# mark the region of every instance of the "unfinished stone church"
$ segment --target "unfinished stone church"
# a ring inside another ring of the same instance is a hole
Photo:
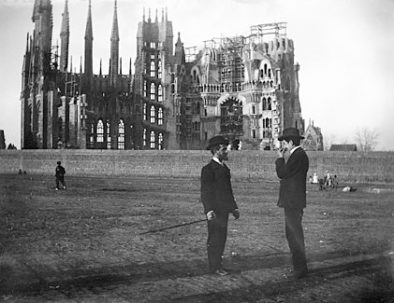
[[[103,74],[101,59],[99,74],[93,74],[93,35],[91,5],[90,0],[87,9],[83,63],[73,71],[69,48],[69,20],[68,1],[66,0],[61,25],[60,46],[51,44],[53,24],[51,0],[35,0],[32,17],[34,32],[27,36],[26,51],[23,61],[21,103],[21,147],[25,149],[37,148],[42,149],[70,148],[81,149],[204,149],[209,138],[220,133],[232,140],[234,149],[273,149],[278,143],[277,139],[283,129],[292,126],[304,131],[304,123],[301,113],[298,74],[300,67],[294,61],[294,43],[286,35],[286,23],[275,23],[250,26],[250,35],[208,39],[201,48],[183,46],[179,32],[174,38],[172,24],[165,10],[146,15],[144,10],[136,35],[137,54],[133,73],[130,59],[128,72],[122,71],[122,59],[119,53],[119,33],[116,0],[114,4],[108,74]]]

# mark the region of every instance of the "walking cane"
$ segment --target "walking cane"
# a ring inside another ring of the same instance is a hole
[[[167,227],[156,229],[149,230],[141,233],[138,234],[141,235],[142,235],[150,233],[154,233],[162,231],[179,227],[190,225],[202,222],[207,221],[207,218],[203,219],[201,219],[185,223],[175,225]]]

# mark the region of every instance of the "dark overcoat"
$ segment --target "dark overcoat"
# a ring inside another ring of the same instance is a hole
[[[280,207],[298,209],[302,209],[306,207],[306,180],[309,167],[309,159],[305,152],[302,148],[297,148],[290,156],[286,162],[284,158],[278,158],[275,163],[277,176],[280,178],[280,184],[278,206]]]
[[[230,169],[226,165],[222,165],[213,160],[211,160],[207,165],[202,168],[201,175],[201,201],[204,207],[204,212],[206,213],[212,210],[216,213],[221,212],[232,212],[238,208],[234,198],[233,192],[231,184],[231,178]]]

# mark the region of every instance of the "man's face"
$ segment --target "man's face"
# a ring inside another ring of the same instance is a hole
[[[289,151],[292,149],[294,145],[293,146],[293,141],[291,140],[283,140],[282,143],[282,148],[283,148]]]
[[[226,145],[222,144],[219,146],[219,150],[216,151],[216,154],[217,158],[221,161],[226,160],[228,160],[229,145]]]

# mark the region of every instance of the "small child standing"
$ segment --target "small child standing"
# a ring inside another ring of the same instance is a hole
[[[61,167],[61,161],[57,161],[57,166],[55,170],[56,182],[56,190],[57,190],[61,189],[59,188],[60,182],[63,186],[63,189],[66,189],[65,180],[64,182],[65,169],[62,165]]]

